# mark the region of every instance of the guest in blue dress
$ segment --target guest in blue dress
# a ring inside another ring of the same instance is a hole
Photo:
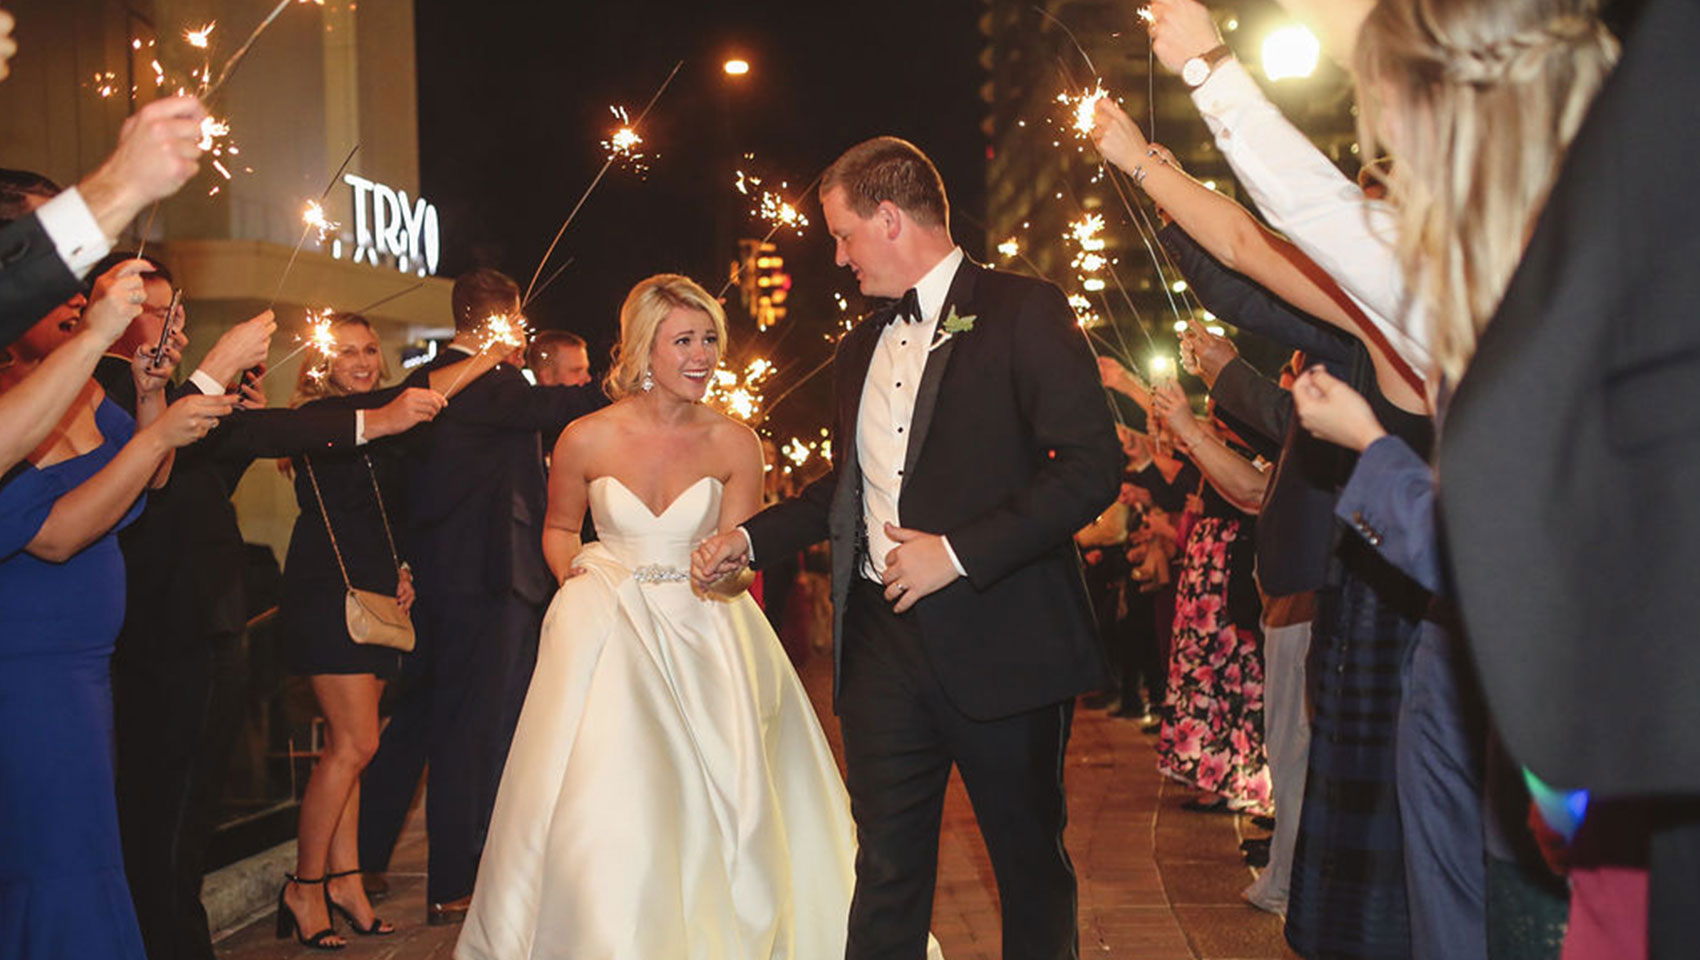
[[[125,571],[115,532],[140,514],[142,490],[149,481],[162,482],[169,452],[203,435],[231,405],[226,398],[190,397],[165,410],[160,389],[170,372],[169,364],[152,376],[137,376],[148,426],[143,431],[91,381],[42,446],[0,478],[0,606],[6,621],[0,632],[0,960],[143,960],[144,954],[123,868],[115,804],[109,660],[125,607]],[[20,383],[55,345],[69,340],[83,308],[78,301],[52,314],[10,349],[14,363],[0,373],[0,391]]]

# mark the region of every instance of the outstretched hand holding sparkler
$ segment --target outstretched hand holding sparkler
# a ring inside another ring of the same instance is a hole
[[[148,104],[124,121],[116,150],[105,162],[78,185],[78,189],[103,232],[115,238],[148,205],[176,193],[199,170],[201,126],[207,115],[200,101],[192,96],[166,97]]]
[[[459,368],[449,385],[441,391],[445,398],[452,398],[469,376],[474,380],[525,347],[530,339],[524,316],[503,314],[493,314],[481,322],[475,334],[479,342],[478,349],[470,359],[453,365],[437,373],[446,373],[447,369]]]

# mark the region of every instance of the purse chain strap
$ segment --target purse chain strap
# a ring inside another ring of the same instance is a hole
[[[328,516],[309,455],[302,457],[331,544],[347,589],[354,590]],[[387,543],[399,575],[403,567],[397,552],[382,495],[369,456],[362,453],[362,459],[366,464],[383,524]]]

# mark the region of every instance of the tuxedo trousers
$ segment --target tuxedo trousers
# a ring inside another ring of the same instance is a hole
[[[513,594],[499,596],[438,594],[432,602],[422,588],[413,614],[419,641],[415,662],[404,665],[393,713],[361,785],[360,852],[362,870],[384,872],[405,821],[423,769],[427,770],[428,900],[434,903],[453,901],[471,893],[506,755],[536,660],[542,607]]]
[[[915,612],[895,614],[878,585],[859,577],[851,587],[845,621],[838,704],[850,796],[858,837],[855,890],[849,920],[847,960],[922,960],[926,954],[936,880],[943,805],[952,766],[960,772],[991,860],[1003,909],[1002,938],[1004,960],[1072,960],[1078,956],[1076,879],[1062,839],[1067,818],[1062,769],[1074,707],[1072,699],[993,721],[976,721],[960,713],[945,694],[925,648]]]

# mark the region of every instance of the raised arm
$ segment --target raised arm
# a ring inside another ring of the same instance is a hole
[[[1170,380],[1157,390],[1155,400],[1159,412],[1179,439],[1185,442],[1193,460],[1213,487],[1234,506],[1249,513],[1258,513],[1269,479],[1268,474],[1230,448],[1214,432],[1201,426],[1195,418],[1184,394],[1178,384]]]

